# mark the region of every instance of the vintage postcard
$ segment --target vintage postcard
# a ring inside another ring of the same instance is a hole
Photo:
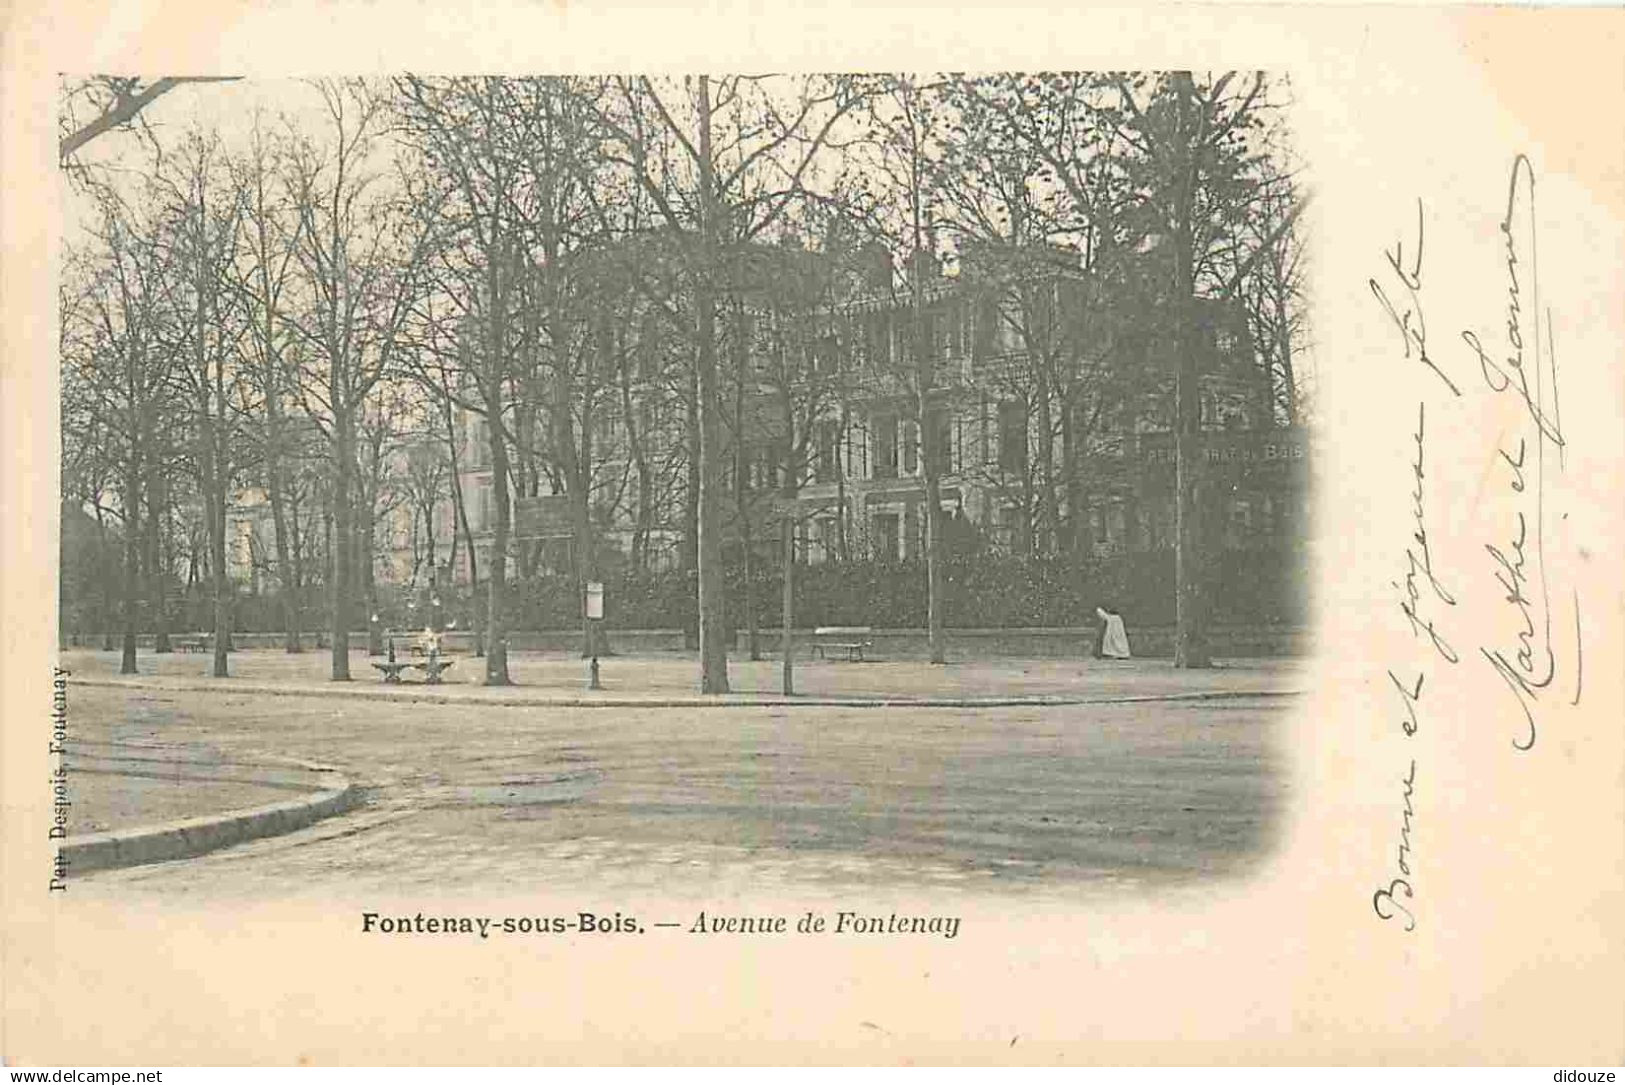
[[[4,911],[0,1057],[19,1066],[697,1064],[1527,1064],[1585,1070],[1625,1060],[1625,663],[1622,649],[1625,343],[1625,17],[1614,11],[1395,6],[1034,8],[658,8],[558,3],[461,10],[414,5],[97,6],[13,12],[6,40],[4,251]]]

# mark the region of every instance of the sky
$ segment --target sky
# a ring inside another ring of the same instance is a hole
[[[272,129],[287,128],[319,139],[333,124],[318,89],[307,79],[254,79],[231,82],[182,84],[154,101],[143,111],[142,119],[157,141],[159,152],[177,146],[187,131],[194,127],[217,133],[228,152],[245,148],[256,120]],[[138,130],[115,130],[102,135],[79,150],[75,161],[126,195],[132,192],[155,163],[154,143]],[[95,202],[84,186],[68,181],[64,170],[63,205],[65,235],[70,245],[84,239],[86,230],[95,223]],[[1306,343],[1305,377],[1312,371],[1312,342]],[[389,140],[380,142],[380,152],[388,152]],[[671,93],[666,95],[675,110],[679,104]]]

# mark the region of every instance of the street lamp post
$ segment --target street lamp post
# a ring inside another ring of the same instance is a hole
[[[586,585],[585,604],[585,615],[591,624],[589,635],[591,656],[589,666],[589,678],[588,689],[593,690],[602,690],[598,654],[601,639],[600,628],[603,617],[604,585],[600,582],[590,582]]]

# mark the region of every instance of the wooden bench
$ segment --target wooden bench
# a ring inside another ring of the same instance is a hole
[[[208,640],[207,636],[202,634],[172,637],[171,642],[172,649],[177,652],[198,652],[206,650]]]
[[[870,627],[820,627],[815,629],[812,650],[821,658],[825,658],[826,650],[833,649],[845,651],[849,662],[863,661],[865,651],[873,646]]]

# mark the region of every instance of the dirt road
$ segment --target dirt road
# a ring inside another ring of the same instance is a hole
[[[1293,699],[965,709],[728,708],[691,710],[480,707],[86,688],[74,693],[74,731],[85,739],[206,744],[226,757],[295,756],[336,764],[371,790],[364,809],[287,837],[255,842],[193,860],[89,875],[75,887],[77,894],[153,893],[267,899],[346,891],[481,891],[525,886],[656,889],[678,896],[838,886],[1064,892],[1082,886],[1188,883],[1241,874],[1266,855],[1284,786],[1280,728]]]

